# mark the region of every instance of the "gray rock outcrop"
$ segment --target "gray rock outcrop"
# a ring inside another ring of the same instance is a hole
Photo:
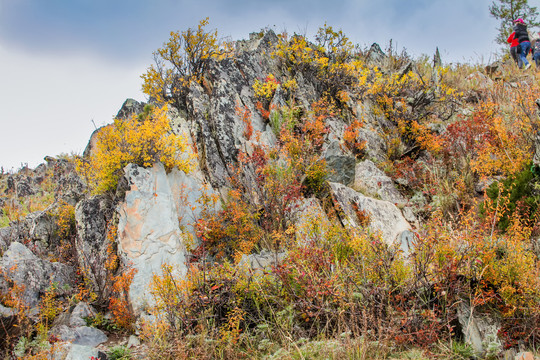
[[[251,112],[250,125],[255,133],[259,134],[258,144],[272,146],[275,142],[275,136],[270,127],[256,109],[252,86],[256,79],[264,79],[269,73],[277,73],[278,67],[278,61],[264,54],[272,52],[271,46],[279,40],[273,31],[268,31],[261,37],[252,36],[252,39],[238,44],[238,53],[236,59],[228,59],[218,62],[212,62],[209,68],[208,79],[212,84],[210,93],[197,84],[192,85],[187,101],[188,110],[192,115],[199,128],[198,139],[199,151],[204,153],[203,163],[202,167],[208,169],[211,183],[215,188],[227,185],[227,180],[231,174],[229,167],[236,162],[239,150],[247,152],[255,139],[247,139],[244,135],[246,125],[238,113],[237,108],[246,108]]]
[[[248,255],[244,254],[239,262],[238,266],[241,268],[245,268],[250,271],[254,273],[259,273],[270,272],[274,266],[277,266],[282,260],[286,258],[286,252],[275,252],[264,250],[257,254],[252,254]]]
[[[364,160],[356,165],[354,184],[353,188],[367,196],[390,202],[400,208],[406,220],[413,223],[416,219],[412,211],[408,206],[408,200],[399,192],[391,178],[389,177],[370,160]]]
[[[80,267],[84,270],[98,293],[102,293],[107,279],[106,271],[104,264],[108,256],[107,251],[109,244],[107,234],[112,216],[113,209],[111,200],[107,197],[103,195],[88,198],[78,203],[75,209],[75,218],[77,230],[77,237],[75,243]]]
[[[94,347],[85,345],[80,345],[68,343],[69,344],[62,344],[59,348],[54,355],[54,360],[87,360],[91,359],[102,360],[108,359],[107,358],[106,354],[98,350]]]
[[[324,230],[330,228],[331,224],[327,215],[323,209],[320,202],[317,198],[310,198],[308,199],[302,199],[297,207],[293,217],[296,231],[296,241],[301,244],[306,244],[312,241],[316,242],[325,236]]]
[[[207,192],[212,192],[211,187],[204,183],[201,177],[197,177],[197,172],[188,175],[175,169],[168,175],[162,164],[156,164],[153,168],[147,169],[132,165],[128,165],[125,169],[125,175],[130,187],[125,196],[125,201],[119,205],[118,243],[119,251],[125,262],[130,264],[137,271],[131,284],[129,296],[135,312],[140,313],[146,303],[152,302],[148,287],[153,275],[161,273],[161,265],[166,264],[171,265],[181,277],[187,270],[185,263],[187,251],[187,246],[196,246],[193,225],[198,218],[202,209],[197,202],[202,194],[206,185]]]
[[[143,112],[144,107],[145,103],[140,102],[130,98],[129,98],[124,101],[124,102],[121,108],[118,112],[116,116],[116,118],[122,119],[126,119],[132,115],[136,115]]]
[[[378,43],[373,43],[370,48],[366,56],[366,63],[380,66],[384,63],[383,62],[387,57],[386,53],[385,55]]]
[[[344,225],[350,227],[359,227],[366,228],[375,234],[379,234],[382,240],[389,244],[399,244],[404,253],[408,254],[411,248],[414,236],[410,225],[403,216],[398,208],[390,202],[367,197],[346,186],[336,183],[329,183],[332,195],[336,204],[341,211],[341,220]]]
[[[33,308],[39,305],[40,296],[54,283],[60,294],[68,291],[73,287],[74,275],[74,269],[67,265],[56,262],[51,262],[39,258],[34,254],[25,246],[18,242],[13,242],[9,247],[0,260],[0,270],[6,275],[9,280],[14,282],[24,288],[22,296],[23,301],[28,307]],[[7,290],[1,289],[2,285],[0,282],[0,290]]]
[[[75,345],[91,346],[94,347],[107,341],[108,339],[104,332],[98,329],[91,327],[85,326],[73,327],[69,327],[65,325],[61,325],[56,328],[54,333],[56,337],[62,341],[68,341]]]

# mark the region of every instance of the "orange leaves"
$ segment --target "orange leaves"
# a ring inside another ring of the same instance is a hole
[[[438,153],[442,150],[443,142],[441,138],[435,134],[425,126],[420,124],[416,120],[411,123],[410,129],[411,133],[418,143],[422,149],[425,149],[433,153]]]
[[[472,169],[481,176],[506,175],[513,174],[523,169],[524,165],[532,159],[533,152],[531,141],[531,119],[516,109],[516,113],[512,114],[511,120],[499,104],[488,102],[482,102],[477,107],[474,113],[467,118],[461,119],[448,126],[441,138],[445,155],[457,158],[469,158]]]
[[[115,321],[119,326],[125,329],[130,329],[135,319],[128,297],[130,287],[134,277],[136,270],[132,268],[128,268],[119,274],[111,277],[110,281],[112,282],[112,294],[109,300],[109,309],[112,313]]]
[[[256,104],[256,108],[259,112],[263,118],[263,119],[268,120],[270,116],[270,110],[266,110],[263,105],[261,101],[257,101]]]
[[[245,125],[245,129],[243,135],[247,140],[250,140],[252,135],[253,135],[253,127],[251,121],[251,111],[245,105],[244,109],[237,105],[236,108],[236,113],[241,119],[244,123]]]
[[[343,135],[343,139],[347,147],[355,154],[360,154],[364,150],[366,143],[363,141],[358,140],[359,133],[359,129],[363,127],[363,123],[360,119],[355,119],[351,124],[346,127]]]

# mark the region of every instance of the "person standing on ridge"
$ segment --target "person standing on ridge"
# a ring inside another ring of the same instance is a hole
[[[519,60],[518,65],[521,70],[525,64],[525,69],[527,69],[531,66],[527,60],[527,56],[530,50],[531,46],[527,30],[527,26],[521,18],[517,18],[519,19],[514,20],[514,29],[515,35],[518,39],[520,47],[519,52],[518,58]]]
[[[537,72],[540,68],[540,37],[534,40],[533,39],[532,50],[533,58],[535,62]],[[540,32],[537,34],[540,36]]]
[[[511,32],[513,33],[508,37],[507,42],[510,43],[510,52],[511,56],[515,63],[519,65],[519,59],[518,57],[520,45],[519,47],[519,41],[517,37],[515,37],[515,32]]]

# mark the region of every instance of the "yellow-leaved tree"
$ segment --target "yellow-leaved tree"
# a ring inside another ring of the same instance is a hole
[[[187,172],[191,169],[191,156],[186,156],[187,144],[185,137],[177,135],[172,132],[167,114],[167,106],[157,107],[146,105],[144,113],[138,116],[133,115],[126,119],[115,119],[113,124],[108,125],[99,131],[95,146],[89,159],[78,160],[77,169],[87,180],[93,193],[103,193],[115,189],[123,168],[130,162],[148,168],[158,161],[164,164],[165,168],[169,170],[175,167]]]
[[[169,41],[164,43],[163,47],[154,52],[155,64],[150,66],[145,74],[141,76],[143,80],[143,92],[159,103],[171,103],[179,108],[183,108],[190,84],[194,81],[200,83],[208,65],[209,60],[214,59],[219,60],[232,55],[232,46],[230,42],[218,40],[217,30],[209,31],[205,29],[209,22],[208,17],[199,22],[197,29],[190,28],[185,31],[171,32]]]

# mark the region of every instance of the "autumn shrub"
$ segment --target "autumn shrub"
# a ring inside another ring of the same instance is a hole
[[[171,339],[179,335],[187,339],[196,334],[202,334],[213,341],[213,347],[219,349],[225,349],[232,345],[242,347],[242,339],[243,333],[268,320],[272,315],[272,309],[268,307],[275,302],[267,295],[278,292],[269,276],[262,274],[251,274],[244,269],[236,267],[227,262],[208,266],[198,265],[190,268],[186,277],[182,279],[175,274],[175,270],[164,264],[162,276],[154,276],[151,287],[156,303],[154,308],[156,321],[145,325],[144,336],[150,341],[154,341],[156,346],[163,346],[156,337],[156,331],[160,333],[160,338]],[[187,350],[177,348],[178,352]],[[174,348],[168,351],[175,352]]]
[[[346,146],[358,157],[362,155],[366,146],[366,140],[359,140],[359,131],[363,126],[363,122],[357,119],[352,121],[352,123],[347,126],[343,135],[343,138]]]
[[[88,181],[93,193],[102,193],[115,190],[123,168],[131,162],[143,167],[149,167],[159,161],[169,170],[175,167],[181,170],[189,171],[190,167],[189,157],[183,155],[187,148],[186,138],[173,134],[167,116],[167,106],[153,108],[145,119],[139,119],[134,115],[127,119],[115,119],[114,123],[103,128],[97,134],[95,149],[89,159],[79,159],[77,169]]]
[[[517,217],[529,223],[533,223],[537,220],[538,214],[537,215],[538,204],[540,200],[537,193],[537,180],[528,165],[523,171],[513,174],[502,181],[496,181],[492,183],[486,191],[489,201],[483,204],[483,211],[485,206],[491,207],[496,206],[500,208],[501,212],[497,221],[497,225],[500,230],[505,231],[510,225],[512,219]]]
[[[238,155],[238,163],[231,168],[231,188],[221,210],[217,212],[208,212],[197,225],[198,235],[202,240],[201,246],[196,251],[196,257],[203,253],[217,259],[228,259],[238,262],[243,254],[249,254],[258,249],[268,249],[277,250],[285,247],[291,239],[292,219],[303,195],[321,195],[325,190],[325,184],[328,173],[325,162],[319,153],[328,132],[326,121],[336,110],[326,101],[322,100],[313,105],[313,111],[301,111],[293,105],[279,110],[279,129],[277,146],[271,147],[256,145],[248,152],[240,151]],[[238,112],[246,124],[250,122],[251,113],[239,107]],[[250,131],[249,137],[258,137]]]
[[[443,225],[443,219],[440,215],[431,219],[421,237],[419,252],[424,257],[428,255],[432,258],[427,274],[434,279],[429,281],[435,285],[436,294],[443,295],[446,305],[465,299],[478,313],[487,312],[495,313],[501,319],[502,327],[500,337],[509,344],[517,339],[532,344],[536,341],[531,334],[537,334],[537,327],[531,325],[529,318],[537,319],[538,315],[538,289],[539,259],[530,250],[529,238],[532,230],[530,222],[516,218],[504,234],[494,226],[501,209],[491,208],[486,212],[486,218],[480,221],[474,208],[461,215],[460,222]],[[520,327],[516,323],[518,318],[523,320]]]
[[[269,74],[266,78],[264,82],[260,81],[261,80],[256,79],[253,85],[254,92],[256,97],[263,99],[268,100],[272,98],[277,88],[280,84],[273,74]]]
[[[278,88],[282,89],[283,95],[287,98],[292,98],[292,96],[297,87],[296,79],[290,79],[282,83],[272,74],[269,74],[263,81],[256,79],[253,85],[253,88],[256,99],[256,108],[264,119],[269,120],[271,123],[270,117],[272,114],[276,115],[279,110],[274,104],[270,104]]]
[[[178,108],[184,109],[186,97],[190,86],[193,82],[201,84],[208,67],[208,63],[212,60],[219,60],[231,56],[232,48],[230,43],[219,40],[216,30],[208,31],[204,28],[209,24],[208,17],[200,21],[196,29],[190,28],[184,31],[171,32],[169,41],[163,44],[154,54],[155,65],[151,65],[142,76],[143,82],[142,91],[160,104],[171,103]]]
[[[55,236],[57,237],[59,242],[57,247],[54,250],[55,255],[59,261],[73,265],[77,262],[75,243],[76,235],[75,208],[73,205],[69,204],[64,201],[60,201],[48,214],[55,219],[56,225],[56,232]]]
[[[252,213],[253,207],[242,199],[241,195],[237,190],[232,190],[223,205],[223,209],[217,212],[213,212],[209,213],[197,223],[198,235],[202,242],[200,248],[194,252],[203,256],[211,256],[217,260],[226,259],[234,259],[238,262],[243,254],[251,253],[262,237],[262,229],[258,226],[259,212]]]
[[[319,93],[339,103],[346,103],[347,98],[346,91],[351,89],[357,82],[357,74],[362,67],[361,61],[355,59],[354,46],[349,39],[341,30],[337,31],[326,24],[319,29],[315,39],[317,43],[312,43],[304,36],[296,34],[290,37],[285,33],[280,35],[280,40],[275,49],[273,56],[281,60],[283,70],[293,79],[300,73],[314,83]]]
[[[131,264],[125,264],[121,262],[117,254],[116,242],[117,234],[117,226],[109,226],[107,234],[107,239],[108,243],[107,250],[107,257],[103,265],[106,272],[105,286],[101,290],[99,295],[104,299],[113,317],[114,321],[119,328],[131,332],[135,317],[129,297],[129,290],[132,282],[137,270],[131,267]]]

